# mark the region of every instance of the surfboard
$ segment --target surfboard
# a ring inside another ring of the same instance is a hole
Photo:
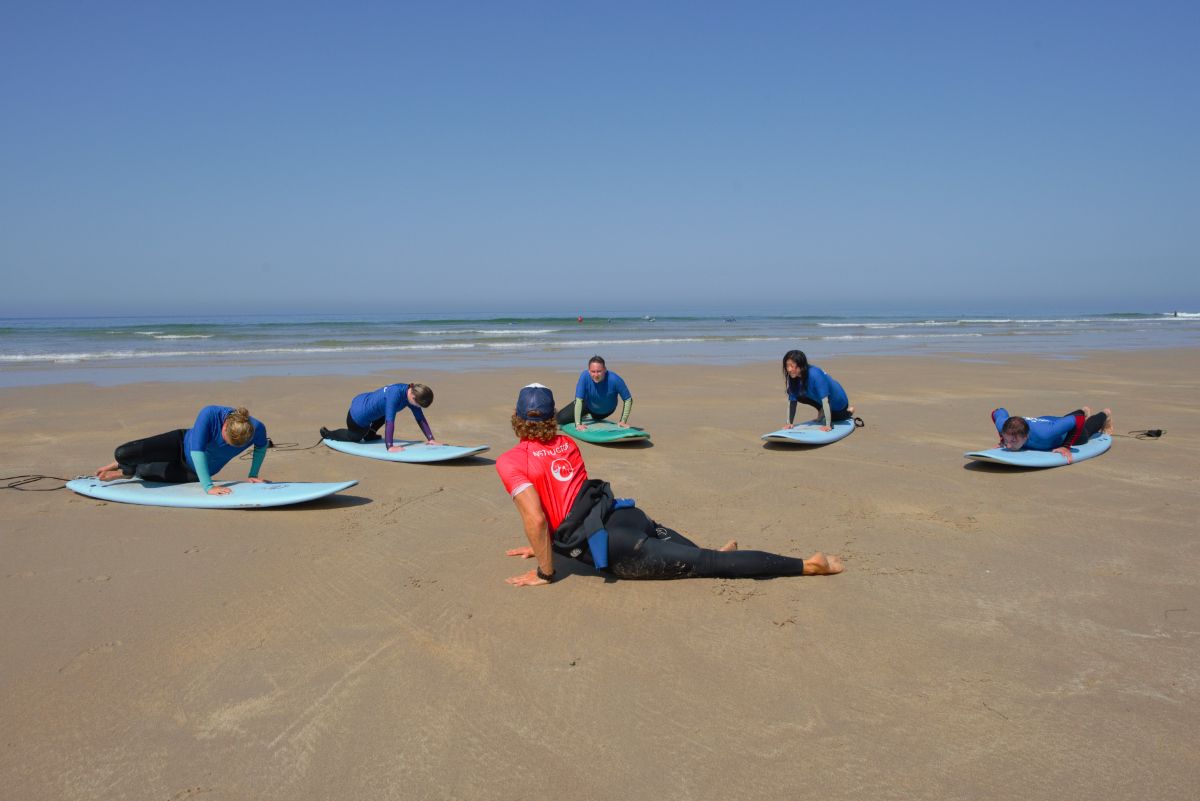
[[[585,417],[582,421],[587,429],[581,431],[577,429],[574,423],[569,423],[561,427],[563,433],[582,441],[597,444],[626,443],[650,439],[650,434],[643,429],[634,427],[623,428],[613,422],[591,420]]]
[[[1064,456],[1052,451],[1027,450],[1011,451],[1000,448],[965,453],[964,457],[968,459],[1017,467],[1034,468],[1048,468],[1061,466],[1069,464]],[[1100,434],[1093,437],[1085,444],[1071,448],[1072,464],[1101,455],[1110,449],[1112,442],[1112,436],[1105,434]]]
[[[409,441],[395,440],[393,444],[403,446],[404,450],[397,452],[388,451],[382,440],[364,443],[356,443],[326,439],[322,442],[329,448],[352,455],[387,461],[410,463],[429,463],[466,458],[488,450],[490,446],[486,445],[466,446],[444,445],[431,445],[422,441]]]
[[[239,509],[273,507],[302,503],[331,495],[356,485],[357,481],[329,483],[299,482],[255,483],[233,481],[229,482],[215,482],[216,486],[231,487],[232,493],[225,495],[207,495],[198,482],[173,484],[144,481],[140,479],[121,479],[106,482],[94,477],[74,479],[66,484],[67,488],[81,495],[107,501],[153,506],[188,508]]]
[[[850,435],[855,430],[855,423],[853,419],[834,422],[829,431],[823,431],[819,423],[814,420],[799,424],[790,429],[783,429],[762,435],[762,439],[768,442],[807,445],[823,445],[838,441]]]

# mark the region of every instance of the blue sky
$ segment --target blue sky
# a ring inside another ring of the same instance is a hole
[[[0,315],[70,314],[543,310],[550,315],[599,308],[790,308],[801,314],[843,309],[1077,309],[1082,311],[1200,309],[1200,55],[1200,3],[360,3],[129,3],[10,3],[0,29],[0,262],[6,277]]]

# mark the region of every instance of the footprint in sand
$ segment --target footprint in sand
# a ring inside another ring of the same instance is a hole
[[[110,653],[122,645],[122,641],[113,641],[94,646],[80,653],[67,664],[58,671],[62,675],[70,675],[79,671],[84,667],[87,660],[96,654],[106,653]]]

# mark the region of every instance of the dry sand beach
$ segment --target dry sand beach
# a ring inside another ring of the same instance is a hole
[[[579,568],[551,587],[513,589],[503,579],[528,568],[503,552],[524,543],[520,522],[493,469],[493,459],[514,442],[507,420],[519,386],[539,379],[566,400],[578,372],[532,370],[249,380],[215,384],[153,383],[105,388],[80,385],[0,389],[0,473],[75,476],[105,463],[119,442],[190,424],[198,407],[211,402],[247,405],[277,443],[313,444],[319,425],[340,426],[352,395],[389,380],[424,380],[438,393],[429,420],[442,442],[492,445],[484,459],[423,467],[357,459],[325,449],[270,453],[262,475],[275,480],[360,480],[359,486],[326,501],[277,510],[220,512],[124,506],[57,492],[4,491],[0,562],[3,649],[0,658],[0,798],[15,801],[341,799],[1192,799],[1200,786],[1200,443],[1200,349],[1093,354],[1074,361],[1023,356],[812,359],[842,381],[868,427],[829,447],[806,450],[762,445],[758,435],[780,427],[787,410],[777,362],[726,368],[626,364],[606,353],[637,398],[632,421],[652,431],[651,447],[581,447],[589,469],[658,518],[715,547],[734,535],[743,547],[803,555],[822,549],[846,559],[843,576],[759,581],[616,582]],[[1017,414],[1063,413],[1081,404],[1114,408],[1116,430],[1165,428],[1159,441],[1119,437],[1105,457],[1046,472],[967,464],[961,453],[995,444],[988,412],[1001,403]],[[219,477],[242,478],[248,462],[233,462]],[[406,417],[397,431],[413,437],[417,427]]]

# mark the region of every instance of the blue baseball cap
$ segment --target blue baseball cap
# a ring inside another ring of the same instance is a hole
[[[549,420],[554,418],[555,409],[554,398],[551,390],[547,387],[538,383],[533,383],[522,388],[517,399],[516,414],[523,419],[537,422]]]

